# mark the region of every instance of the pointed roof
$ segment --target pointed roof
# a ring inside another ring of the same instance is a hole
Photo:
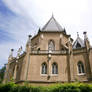
[[[55,19],[53,15],[52,16],[49,21],[45,24],[41,31],[45,31],[48,32],[51,31],[49,32],[54,31],[63,31],[64,30],[61,26]]]
[[[80,38],[78,32],[77,34],[77,38],[73,45],[73,47],[74,49],[79,48],[85,47],[85,45],[84,40]]]

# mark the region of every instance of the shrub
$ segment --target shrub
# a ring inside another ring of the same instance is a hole
[[[79,88],[76,86],[72,84],[60,84],[57,86],[52,88],[51,92],[80,92]]]
[[[0,84],[0,92],[92,92],[92,84],[88,84],[78,83],[71,83],[57,84],[49,86],[44,86],[46,87],[42,86],[44,87],[35,87],[26,85],[22,86],[12,83],[7,83],[9,84]]]
[[[31,87],[30,90],[30,92],[41,92],[41,89],[37,87]]]
[[[9,92],[11,90],[12,86],[12,84],[4,84],[6,85],[0,84],[0,92]]]
[[[88,92],[92,91],[91,87],[87,84],[80,84],[79,86],[80,92]]]

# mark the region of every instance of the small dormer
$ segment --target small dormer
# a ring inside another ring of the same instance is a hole
[[[78,32],[77,33],[77,38],[74,43],[73,45],[73,49],[76,49],[85,47],[85,45],[84,40],[80,38]]]

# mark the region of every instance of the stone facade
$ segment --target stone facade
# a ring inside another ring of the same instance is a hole
[[[28,41],[26,45],[26,51],[21,54],[20,55],[21,49],[21,48],[19,49],[17,57],[13,57],[12,54],[13,50],[11,51],[11,55],[9,56],[8,63],[6,66],[6,70],[4,82],[8,82],[9,81],[13,78],[16,83],[20,83],[21,84],[27,81],[31,84],[34,85],[46,85],[54,83],[71,82],[77,81],[86,82],[91,82],[92,78],[92,48],[91,48],[89,40],[88,40],[86,32],[84,32],[84,40],[81,39],[78,34],[76,41],[74,42],[70,35],[67,35],[66,30],[61,27],[58,23],[53,16],[52,16],[50,20],[47,23],[42,29],[39,29],[38,34],[33,37],[32,38],[29,34],[29,38]]]

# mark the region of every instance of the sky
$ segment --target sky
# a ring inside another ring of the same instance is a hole
[[[14,48],[14,55],[15,57],[18,50],[18,49],[21,45],[23,48],[23,50],[25,50],[25,46],[28,38],[29,33],[30,34],[34,36],[37,33],[38,29],[43,27],[53,14],[56,20],[60,23],[63,28],[65,28],[67,33],[72,35],[71,36],[75,41],[77,34],[78,31],[80,36],[83,40],[83,32],[86,31],[91,44],[92,44],[92,0],[0,0],[0,68],[5,64],[8,62],[8,58],[10,51],[10,49]]]

